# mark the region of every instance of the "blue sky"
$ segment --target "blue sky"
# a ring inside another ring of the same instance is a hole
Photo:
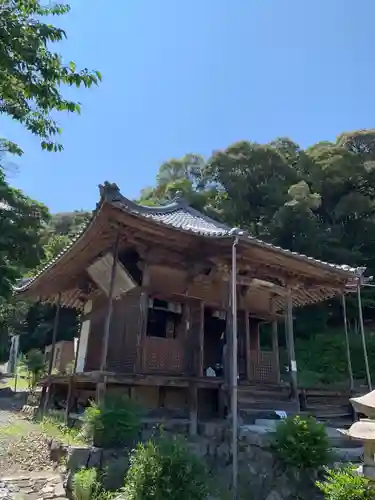
[[[78,65],[101,70],[104,79],[99,88],[69,91],[82,103],[82,116],[60,116],[63,133],[64,153],[42,153],[37,140],[19,126],[2,117],[0,124],[0,136],[17,141],[26,153],[17,163],[21,171],[10,180],[31,196],[47,204],[53,212],[93,208],[98,199],[97,185],[105,180],[117,182],[126,196],[136,197],[142,187],[153,184],[158,167],[164,160],[193,152],[208,156],[213,150],[225,147],[235,141],[243,139],[265,142],[280,136],[288,136],[303,146],[322,140],[333,140],[342,131],[375,127],[375,31],[375,0],[209,0],[115,0],[103,1],[71,0],[72,12],[60,20],[69,37],[58,49],[66,60],[74,60]]]

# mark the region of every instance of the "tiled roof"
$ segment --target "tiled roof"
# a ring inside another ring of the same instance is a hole
[[[165,206],[151,207],[140,205],[124,197],[120,192],[116,184],[105,183],[100,189],[101,199],[98,208],[104,203],[108,203],[129,213],[152,220],[156,223],[168,226],[177,230],[189,232],[205,237],[220,238],[233,238],[237,236],[251,244],[282,253],[300,260],[348,274],[348,278],[353,278],[363,273],[363,268],[355,268],[345,265],[338,265],[329,263],[273,245],[258,239],[241,230],[227,226],[201,213],[190,206],[182,199],[177,199],[173,202]],[[49,263],[34,277],[27,282],[16,288],[16,291],[21,291],[26,289],[45,271],[56,263],[75,243],[82,235],[95,218],[97,209],[90,220],[75,237],[71,243],[56,257]]]

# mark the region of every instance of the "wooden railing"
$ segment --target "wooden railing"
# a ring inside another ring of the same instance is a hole
[[[278,369],[276,361],[275,354],[271,351],[250,351],[250,379],[255,381],[266,382],[278,382],[278,375],[277,371]]]
[[[169,373],[182,374],[184,367],[184,354],[183,343],[176,339],[172,339],[153,337],[146,337],[144,345],[144,364],[143,369],[147,372]]]

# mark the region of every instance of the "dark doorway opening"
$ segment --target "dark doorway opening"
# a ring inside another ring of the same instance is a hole
[[[204,326],[204,375],[206,375],[209,368],[209,371],[214,370],[216,376],[221,377],[223,376],[223,350],[225,342],[226,321],[224,312],[212,310],[213,309],[205,309]]]

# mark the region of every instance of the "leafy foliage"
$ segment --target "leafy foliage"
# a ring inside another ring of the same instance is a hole
[[[134,440],[137,436],[140,429],[140,417],[139,410],[129,398],[123,396],[111,395],[107,395],[105,401],[100,405],[92,401],[86,409],[83,418],[82,435],[86,440],[94,443],[94,445],[106,448],[114,448],[121,447],[133,444]]]
[[[0,164],[0,246],[2,250],[0,256],[0,296],[6,299],[10,298],[15,281],[23,276],[27,270],[34,269],[39,263],[43,255],[43,247],[40,240],[41,231],[49,218],[49,213],[47,207],[25,196],[20,190],[10,187],[6,180]]]
[[[57,111],[81,112],[79,103],[65,98],[60,90],[63,85],[88,87],[99,82],[101,76],[99,72],[90,72],[86,69],[77,70],[74,62],[64,63],[60,55],[50,50],[51,45],[67,38],[64,30],[44,21],[45,17],[65,15],[69,12],[70,6],[58,3],[42,6],[40,0],[2,0],[0,6],[0,112],[21,123],[28,130],[40,138],[42,148],[51,151],[61,151],[62,145],[53,139],[62,132],[52,115]],[[10,145],[13,152],[22,152],[14,145]]]
[[[24,368],[28,373],[29,387],[30,392],[34,392],[38,383],[42,377],[45,372],[45,360],[43,352],[36,349],[31,349],[24,357],[22,360],[22,364]]]
[[[317,482],[318,488],[322,491],[326,500],[373,500],[374,496],[374,490],[370,482],[367,478],[358,475],[355,471],[354,467],[350,467],[340,468],[342,469],[327,469],[325,481]]]
[[[75,500],[91,500],[95,491],[98,487],[97,472],[95,468],[91,468],[87,469],[82,469],[78,471],[74,474],[73,481],[73,495]]]
[[[125,481],[124,490],[127,500],[192,500],[205,500],[208,495],[208,476],[204,463],[189,451],[184,442],[178,439],[162,437],[159,441],[150,441],[145,444],[139,443],[131,456],[129,469]]]
[[[328,464],[330,460],[330,448],[328,439],[324,425],[317,422],[314,418],[310,417],[304,419],[299,416],[289,417],[279,423],[273,437],[272,447],[281,461],[287,466],[296,467],[302,469],[315,469],[320,468]]]

